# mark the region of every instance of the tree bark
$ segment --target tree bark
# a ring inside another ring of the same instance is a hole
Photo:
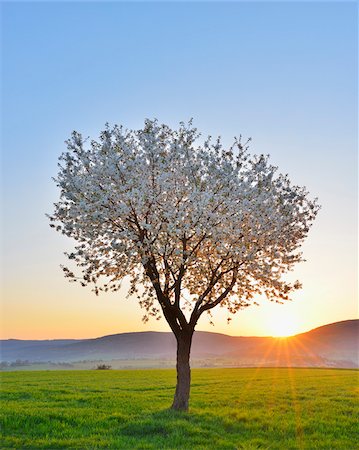
[[[179,336],[176,336],[177,342],[177,362],[176,366],[177,372],[177,383],[173,403],[171,408],[174,410],[183,411],[188,411],[191,378],[190,361],[190,352],[193,332],[187,333],[182,332]]]

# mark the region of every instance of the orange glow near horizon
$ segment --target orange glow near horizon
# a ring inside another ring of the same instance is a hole
[[[58,261],[54,258],[43,271],[48,275],[39,283],[36,273],[29,271],[23,278],[21,283],[16,283],[15,279],[8,278],[7,285],[3,290],[3,298],[0,322],[0,339],[85,339],[120,333],[152,331],[170,332],[170,328],[163,318],[159,321],[152,319],[146,324],[141,321],[143,312],[135,298],[125,299],[126,285],[120,292],[103,294],[97,297],[90,290],[66,281],[58,267]],[[348,301],[339,314],[335,293],[331,294],[332,298],[320,290],[315,276],[306,283],[308,292],[303,291],[296,293],[292,303],[278,304],[259,298],[260,306],[246,309],[233,316],[231,322],[227,324],[228,313],[225,308],[217,308],[212,319],[215,325],[211,325],[207,316],[203,315],[196,328],[199,331],[215,332],[235,336],[265,336],[284,337],[306,332],[314,328],[334,322],[356,318],[356,303]],[[306,279],[306,272],[298,273],[298,278]],[[350,298],[349,293],[342,290],[342,296]],[[316,299],[314,308],[312,298]]]
[[[299,333],[301,328],[298,317],[284,311],[275,311],[275,316],[274,314],[268,318],[266,325],[270,332],[273,337],[283,337],[283,338],[287,337],[292,336]]]

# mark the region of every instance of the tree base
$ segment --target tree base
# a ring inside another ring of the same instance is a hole
[[[172,405],[170,409],[176,411],[188,412],[189,406],[188,401],[183,400],[181,401],[175,400]]]

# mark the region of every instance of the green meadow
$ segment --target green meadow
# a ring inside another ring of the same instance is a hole
[[[355,449],[359,448],[358,435],[358,370],[267,368],[253,369],[241,368],[237,369],[193,369],[190,413],[176,413],[167,409],[172,400],[175,384],[175,371],[168,369],[161,370],[61,371],[5,372],[1,374],[2,407],[1,448],[34,449],[56,449],[60,448],[87,449],[267,449]]]

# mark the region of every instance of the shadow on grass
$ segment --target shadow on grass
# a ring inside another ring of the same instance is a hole
[[[195,414],[186,412],[176,411],[169,409],[165,409],[157,412],[141,415],[135,420],[122,427],[122,433],[129,436],[133,436],[137,437],[141,436],[146,437],[153,435],[169,436],[173,432],[179,428],[179,426],[187,425],[188,423],[192,424],[199,421]]]
[[[252,441],[252,424],[246,418],[236,417],[230,419],[227,417],[206,412],[201,413],[195,412],[186,412],[174,411],[170,409],[165,409],[152,413],[143,415],[121,427],[121,434],[141,441],[156,442],[159,448],[214,448],[250,450],[259,449],[269,449],[268,443],[259,438],[256,442]]]

